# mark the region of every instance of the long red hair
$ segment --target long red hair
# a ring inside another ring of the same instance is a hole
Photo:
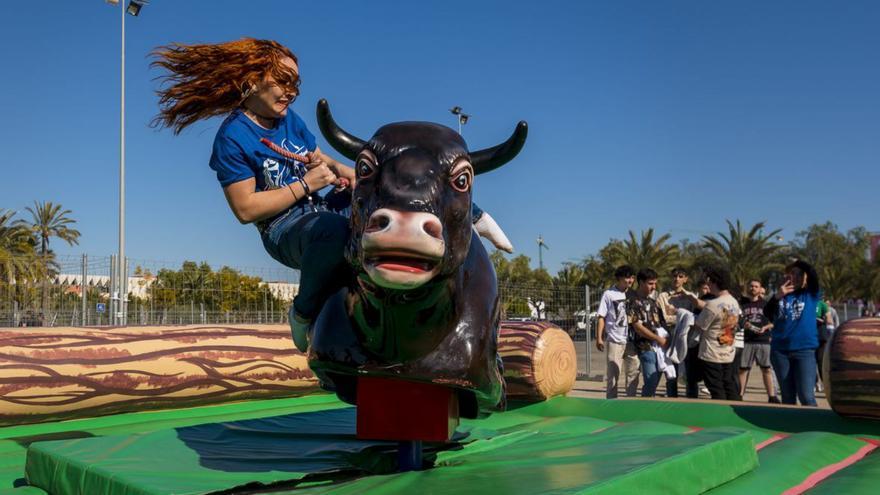
[[[159,47],[150,54],[155,59],[150,66],[165,69],[168,74],[158,77],[164,86],[158,90],[160,111],[153,121],[154,126],[174,128],[174,134],[179,134],[183,129],[199,120],[225,114],[240,106],[253,86],[270,76],[280,84],[290,87],[299,87],[299,75],[281,61],[288,57],[296,62],[297,58],[289,49],[275,41],[244,38],[240,40],[214,44],[201,44],[187,45],[175,43]]]

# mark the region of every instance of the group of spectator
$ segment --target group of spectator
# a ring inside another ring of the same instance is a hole
[[[658,273],[649,267],[636,272],[631,266],[620,266],[615,272],[616,284],[603,293],[598,309],[597,348],[606,352],[606,398],[617,398],[620,385],[628,396],[636,396],[641,378],[643,397],[655,397],[660,380],[665,376],[666,397],[678,397],[678,378],[685,375],[686,397],[697,399],[702,387],[715,400],[742,400],[748,376],[755,363],[759,366],[769,402],[816,406],[815,389],[822,386],[818,379],[824,347],[838,323],[832,308],[821,300],[818,276],[814,268],[801,259],[785,267],[785,279],[769,301],[760,280],[750,280],[742,297],[737,297],[730,272],[722,267],[705,267],[696,283],[697,292],[688,291],[689,275],[683,268],[676,268],[671,272],[672,284],[666,291],[657,291]]]

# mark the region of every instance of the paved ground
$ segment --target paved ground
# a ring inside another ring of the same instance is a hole
[[[605,363],[604,353],[600,353],[594,346],[588,351],[586,342],[575,342],[578,359],[578,366],[579,378],[572,391],[569,395],[578,397],[601,398],[605,397],[604,381]],[[754,367],[748,378],[746,392],[743,402],[748,404],[767,405],[767,396],[762,381],[759,367]],[[816,393],[819,408],[830,408],[823,392]],[[662,396],[665,392],[665,379],[661,379],[661,383],[658,387],[658,395]],[[679,392],[684,394],[684,383],[679,383]],[[701,394],[701,399],[709,399],[709,394]],[[588,353],[591,359],[587,361]],[[623,392],[621,387],[621,397]]]

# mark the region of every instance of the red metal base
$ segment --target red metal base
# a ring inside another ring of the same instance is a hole
[[[446,442],[450,439],[459,422],[457,395],[453,389],[437,385],[374,377],[359,377],[357,395],[357,437],[363,439],[380,440]]]

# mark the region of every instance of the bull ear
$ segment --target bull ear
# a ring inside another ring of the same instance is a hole
[[[520,121],[517,125],[515,130],[509,139],[500,145],[470,153],[471,161],[473,167],[476,175],[493,170],[505,164],[514,158],[520,151],[524,145],[528,132],[528,124],[524,121]]]
[[[330,145],[339,153],[352,161],[356,160],[357,156],[364,147],[366,143],[362,140],[340,128],[336,123],[331,114],[329,104],[326,99],[320,99],[317,105],[317,121],[321,132]]]

